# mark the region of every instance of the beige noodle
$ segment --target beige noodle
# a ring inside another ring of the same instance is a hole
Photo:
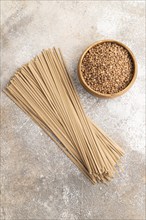
[[[85,114],[80,102],[79,98],[73,85],[66,68],[61,52],[54,48],[53,49],[43,50],[42,53],[37,56],[18,70],[10,81],[5,90],[6,94],[25,112],[40,126],[82,172],[86,176],[90,179],[93,184],[97,182],[105,182],[111,179],[116,171],[115,167],[124,153],[122,149],[101,130],[90,121]]]

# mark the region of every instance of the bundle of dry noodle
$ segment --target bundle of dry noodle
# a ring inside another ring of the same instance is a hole
[[[59,50],[52,48],[54,49],[43,50],[41,54],[36,57],[18,70],[10,81],[5,90],[6,94],[24,111],[51,137],[64,152],[86,176],[90,179],[92,183],[101,182],[105,182],[113,177],[115,170],[115,166],[123,154],[123,152],[119,146],[115,143],[100,129],[93,124],[87,117],[84,112],[79,99],[68,73],[61,54]]]

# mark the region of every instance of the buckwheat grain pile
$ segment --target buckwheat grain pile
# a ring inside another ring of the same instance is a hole
[[[133,67],[134,69],[133,61],[130,54],[129,53],[125,48],[115,43],[107,42],[97,45],[96,45],[89,50],[85,55],[82,61],[81,70],[84,79],[88,86],[89,87],[90,87],[94,90],[104,94],[113,94],[118,92],[122,90],[127,87],[128,83],[129,84],[133,77]]]

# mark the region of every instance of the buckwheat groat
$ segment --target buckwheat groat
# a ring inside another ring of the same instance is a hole
[[[130,54],[129,53],[125,48],[115,43],[107,42],[97,45],[96,45],[87,52],[84,57],[82,61],[81,69],[83,77],[88,86],[94,90],[104,94],[113,94],[119,92],[125,88],[127,87],[127,86],[131,81],[133,77],[133,70],[134,66],[133,61]]]

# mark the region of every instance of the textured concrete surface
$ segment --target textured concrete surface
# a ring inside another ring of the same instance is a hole
[[[106,186],[101,184],[93,186],[77,169],[61,151],[31,119],[27,116],[3,93],[1,95],[1,111],[2,115],[1,119],[1,144],[2,148],[1,153],[1,167],[2,197],[1,201],[2,205],[1,219],[6,220],[77,220],[92,219],[100,220],[104,219],[113,220],[140,220],[145,219],[144,208],[144,186],[145,182],[144,165],[144,99],[145,93],[144,88],[145,66],[144,62],[145,48],[144,41],[145,37],[144,26],[144,1],[52,1],[2,1],[2,17],[1,21],[2,25],[2,89],[4,87],[17,68],[34,56],[43,48],[51,47],[55,45],[61,48],[63,53],[69,70],[81,98],[81,101],[88,115],[110,135],[114,139],[119,143],[126,152],[126,154],[122,161],[124,171]],[[77,64],[82,51],[91,43],[97,40],[111,38],[121,41],[130,47],[136,56],[139,70],[137,79],[131,90],[121,97],[111,100],[98,99],[92,96],[85,91],[79,83],[77,76]]]

